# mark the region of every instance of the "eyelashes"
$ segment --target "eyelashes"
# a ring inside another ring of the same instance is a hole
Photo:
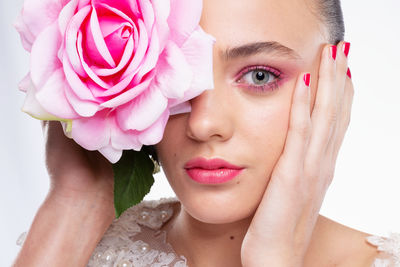
[[[251,66],[247,67],[238,74],[238,79],[235,81],[242,86],[248,88],[253,91],[258,92],[267,92],[275,90],[279,88],[279,82],[282,78],[282,73],[278,70],[271,67],[265,66]]]

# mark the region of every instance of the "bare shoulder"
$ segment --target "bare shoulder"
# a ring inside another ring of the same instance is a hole
[[[370,267],[373,263],[375,259],[379,254],[376,247],[367,242],[366,237],[372,235],[346,226],[321,215],[320,215],[318,219],[306,257],[304,266],[309,267],[329,267],[333,266],[346,267]]]

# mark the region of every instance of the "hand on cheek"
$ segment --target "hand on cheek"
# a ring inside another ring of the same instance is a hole
[[[337,156],[350,120],[352,100],[354,92],[352,83],[348,73],[347,59],[349,44],[342,42],[337,46],[326,45],[322,53],[318,80],[307,73],[299,74],[293,95],[288,132],[284,149],[272,173],[270,181],[245,237],[242,244],[241,256],[243,267],[266,266],[302,266],[326,191],[332,182]],[[314,108],[310,115],[310,85],[314,82],[318,82]]]

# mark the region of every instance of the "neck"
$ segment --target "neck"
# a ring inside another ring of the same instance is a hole
[[[194,218],[183,208],[179,204],[179,209],[176,213],[177,215],[169,223],[167,240],[173,247],[177,254],[183,255],[187,258],[189,266],[242,266],[240,257],[241,253],[241,245],[251,221],[252,216],[239,221],[225,224],[215,224],[205,223]]]

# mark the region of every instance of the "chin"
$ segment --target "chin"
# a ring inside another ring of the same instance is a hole
[[[243,220],[253,215],[259,203],[250,204],[248,199],[240,198],[236,198],[231,195],[220,194],[222,195],[203,194],[201,195],[187,195],[180,199],[183,207],[188,214],[195,219],[201,222],[211,224],[227,224]]]

